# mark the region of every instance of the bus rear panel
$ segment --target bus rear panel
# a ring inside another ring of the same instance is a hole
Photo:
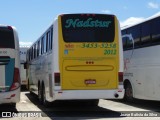
[[[5,103],[15,103],[19,101],[20,99],[20,79],[19,62],[19,45],[18,41],[17,34],[13,27],[7,26],[0,26],[0,104]]]
[[[122,68],[120,68],[123,61],[120,61],[120,57],[122,57],[122,48],[120,45],[121,36],[119,36],[119,28],[117,18],[113,15],[91,14],[67,14],[59,16],[58,21],[58,40],[59,50],[58,48],[59,54],[59,70],[54,71],[61,71],[58,73],[55,72],[53,80],[54,78],[55,85],[59,85],[61,89],[62,95],[57,95],[57,99],[88,99],[109,98],[123,98],[123,88],[120,84],[123,80],[123,73]],[[64,94],[64,98],[62,97]]]

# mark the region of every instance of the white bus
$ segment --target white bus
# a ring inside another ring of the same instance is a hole
[[[0,104],[6,103],[10,103],[14,105],[15,105],[15,103],[19,102],[20,98],[20,71],[19,66],[20,68],[19,48],[19,42],[18,35],[15,28],[10,26],[6,26],[0,25]]]
[[[26,89],[28,85],[28,82],[26,78],[26,69],[24,69],[24,65],[26,62],[26,57],[27,51],[29,47],[25,46],[20,46],[20,71],[21,83],[21,87],[25,89]]]
[[[160,68],[160,16],[156,16],[156,17],[148,19],[140,23],[122,29],[123,40],[124,56],[124,82],[125,94],[124,99],[128,100],[129,101],[133,101],[134,99],[135,98],[149,100],[154,100],[159,101],[160,99],[160,72],[159,74]],[[130,37],[126,37],[127,34]]]
[[[29,49],[27,52],[27,76],[29,83],[30,91],[36,93],[43,104],[57,100],[82,100],[90,101],[90,103],[97,104],[100,98],[109,99],[122,99],[124,95],[123,82],[123,54],[121,36],[121,32],[117,18],[113,15],[99,14],[64,14],[59,16],[54,22],[39,38]]]

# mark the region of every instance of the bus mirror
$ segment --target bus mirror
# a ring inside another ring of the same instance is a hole
[[[24,69],[27,69],[27,62],[25,62],[24,65]]]
[[[132,34],[126,34],[122,36],[122,38],[126,37],[130,39],[127,40],[130,40],[126,42],[131,42],[132,46],[132,51],[131,52],[130,59],[131,59],[133,54],[134,48],[134,40]]]
[[[134,40],[132,34],[126,34],[122,36],[122,38],[126,37],[130,39],[128,40],[131,41],[132,45],[132,49],[134,49]]]

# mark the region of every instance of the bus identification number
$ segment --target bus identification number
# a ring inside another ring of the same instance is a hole
[[[104,55],[116,55],[116,49],[107,49],[109,50],[104,50]]]
[[[116,43],[104,43],[100,44],[96,43],[83,43],[81,47],[84,48],[116,48]]]
[[[7,51],[0,51],[0,54],[7,54]]]

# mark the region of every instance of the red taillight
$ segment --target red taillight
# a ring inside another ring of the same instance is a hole
[[[18,88],[20,85],[20,76],[19,69],[18,68],[14,68],[14,76],[12,85],[10,89],[10,90],[14,90]]]
[[[123,72],[119,72],[118,74],[119,78],[119,82],[123,82]]]
[[[60,73],[54,73],[55,82],[55,86],[59,86],[60,84]]]

